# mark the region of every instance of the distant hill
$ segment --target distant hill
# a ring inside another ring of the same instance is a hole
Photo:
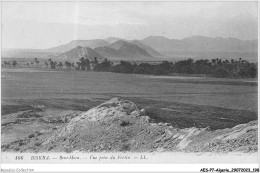
[[[78,46],[74,48],[61,54],[55,57],[58,58],[72,60],[78,60],[82,57],[87,58],[91,60],[93,60],[95,56],[100,62],[100,60],[104,60],[105,58],[105,57],[99,54],[99,53],[92,49],[88,47],[84,47]]]
[[[134,40],[130,42],[132,43],[143,49],[149,54],[154,57],[162,57],[163,55],[157,51],[145,44],[137,40]]]
[[[184,45],[188,47],[188,51],[199,51],[203,52],[207,51],[218,52],[257,52],[257,40],[255,40],[245,41],[234,38],[224,38],[220,37],[212,38],[200,36],[192,36],[194,37],[190,37],[182,39],[182,42],[184,42]]]
[[[111,44],[120,40],[135,44],[136,45],[141,48],[145,50],[146,50],[147,53],[154,57],[162,57],[163,55],[157,51],[147,45],[143,43],[138,40],[129,40],[123,39],[116,37],[110,37],[104,40],[108,41],[107,42]]]
[[[147,51],[143,49],[134,44],[121,40],[115,42],[110,45],[109,46],[109,47],[114,49],[118,51],[122,56],[129,57],[137,57],[135,58],[140,57],[152,57],[149,53],[145,52]]]
[[[51,52],[46,51],[41,49],[2,49],[1,55],[2,57],[11,58],[34,58],[36,57],[40,58],[44,58],[49,57],[47,56],[57,55],[57,53]]]
[[[108,45],[110,44],[106,41],[101,39],[95,39],[93,40],[76,40],[72,41],[65,45],[58,46],[53,48],[47,49],[44,51],[51,52],[55,52],[64,53],[62,52],[68,51],[78,46],[84,47],[88,47],[93,49],[97,47],[109,46]]]
[[[104,40],[106,41],[110,44],[120,40],[125,40],[117,37],[110,37]]]
[[[121,54],[116,50],[107,46],[103,47],[99,47],[94,49],[94,50],[103,56],[109,58],[116,59],[121,57]]]
[[[95,48],[96,49],[93,49],[102,55],[110,59],[114,59],[131,60],[150,60],[157,59],[151,55],[144,49],[140,47],[135,44],[123,40],[119,40],[115,42],[109,45],[110,46]]]
[[[257,40],[253,40],[245,41],[234,38],[223,38],[219,37],[213,38],[201,36],[194,36],[185,38],[181,40],[173,39],[169,39],[165,37],[159,36],[150,36],[140,41],[143,43],[160,52],[179,51],[184,51],[205,52],[210,52],[208,51],[217,52],[257,52]]]
[[[232,58],[236,57],[237,58],[241,57],[246,59],[247,58],[253,57],[257,58],[257,50],[258,52],[257,44],[258,40],[250,40],[246,41],[233,38],[223,38],[219,37],[213,38],[201,36],[194,36],[185,38],[180,40],[174,39],[169,39],[165,37],[161,36],[150,36],[140,41],[149,46],[159,52],[172,58],[177,56],[192,57],[196,56],[202,58],[216,58],[216,57],[225,59],[226,58]],[[202,57],[203,55],[208,57]]]
[[[235,59],[242,58],[250,61],[257,62],[258,45],[258,40],[240,40],[236,38],[226,38],[218,37],[214,38],[201,36],[194,36],[181,39],[171,39],[161,36],[150,36],[142,40],[127,40],[115,37],[110,37],[106,39],[80,40],[76,40],[72,41],[67,44],[47,49],[2,49],[2,57],[7,57],[25,58],[34,57],[41,58],[56,57],[60,54],[67,54],[67,52],[77,47],[77,46],[90,48],[101,56],[111,59],[121,60],[138,60],[145,61],[162,60],[162,59],[171,61],[190,58],[197,59],[211,59],[215,58],[228,59],[234,58]]]

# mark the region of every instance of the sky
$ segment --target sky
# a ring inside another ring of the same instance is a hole
[[[80,40],[103,39],[110,37],[119,37],[125,39],[142,39],[149,36],[164,36],[170,39],[180,39],[196,35],[212,37],[233,37],[245,40],[257,39],[257,34],[258,30],[257,25],[257,9],[257,2],[2,2],[2,48],[20,48],[43,49],[65,44],[73,40],[82,39]]]

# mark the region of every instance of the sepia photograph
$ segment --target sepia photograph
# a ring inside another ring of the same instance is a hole
[[[36,163],[112,163],[116,164],[125,163],[156,164],[258,164],[259,159],[258,154],[258,1],[166,1],[106,1],[102,2],[74,1],[1,1],[1,163],[7,164]],[[253,169],[240,165],[240,169],[233,167],[228,170],[247,169],[243,172],[259,172],[259,165]],[[196,172],[211,172],[215,171],[201,166]]]

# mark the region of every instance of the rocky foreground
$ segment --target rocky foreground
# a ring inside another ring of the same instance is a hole
[[[248,123],[238,125],[232,128],[216,130],[213,131],[208,128],[188,128],[182,129],[175,127],[168,123],[159,123],[148,117],[144,109],[140,109],[131,101],[114,98],[106,102],[85,112],[68,111],[65,113],[60,113],[56,116],[51,116],[38,119],[36,114],[30,114],[30,117],[16,118],[22,114],[16,115],[15,120],[9,122],[2,118],[2,138],[4,133],[8,131],[8,125],[19,123],[18,121],[28,121],[28,118],[43,123],[52,123],[63,124],[54,127],[50,127],[40,131],[36,131],[21,139],[13,141],[2,141],[2,151],[29,152],[71,152],[75,151],[90,152],[143,152],[183,151],[186,152],[257,152],[258,140],[257,134],[258,128],[257,121],[252,121]]]

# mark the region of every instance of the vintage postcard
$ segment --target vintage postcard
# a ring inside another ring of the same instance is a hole
[[[133,172],[139,171],[156,172],[259,172],[258,141],[258,1],[167,1],[96,1],[1,1],[1,172],[104,172],[108,171]]]

